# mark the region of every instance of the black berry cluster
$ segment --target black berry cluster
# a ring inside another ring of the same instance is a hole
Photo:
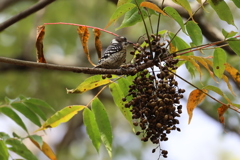
[[[150,141],[155,144],[159,144],[161,140],[162,141],[168,141],[168,135],[174,130],[181,131],[176,125],[180,123],[179,122],[178,118],[182,112],[182,107],[179,100],[184,96],[181,94],[185,92],[185,90],[179,88],[178,83],[175,79],[174,71],[177,69],[176,64],[178,63],[178,59],[174,59],[175,55],[169,54],[167,49],[162,46],[164,45],[160,43],[160,36],[152,36],[153,40],[151,42],[145,41],[148,45],[151,45],[152,53],[146,47],[142,47],[137,44],[134,48],[134,53],[138,52],[135,57],[135,64],[132,65],[137,68],[142,64],[146,63],[151,60],[155,67],[151,67],[137,73],[137,77],[133,80],[133,84],[129,86],[129,92],[127,96],[132,97],[130,101],[125,104],[125,107],[130,109],[132,113],[133,124],[140,127],[141,131],[136,132],[137,135],[142,135],[141,140],[145,142]],[[161,149],[162,156],[166,158],[168,153],[167,151]],[[126,97],[122,99],[126,102]],[[152,152],[156,152],[154,148]]]

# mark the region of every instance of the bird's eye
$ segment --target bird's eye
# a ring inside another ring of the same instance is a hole
[[[123,41],[127,41],[128,40],[124,37],[121,37]]]

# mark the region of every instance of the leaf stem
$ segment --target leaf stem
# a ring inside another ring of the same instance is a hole
[[[78,24],[72,23],[58,22],[54,23],[44,23],[44,25],[57,25],[61,24],[66,25],[78,26],[90,28],[96,29],[107,33],[111,34],[115,36],[120,36],[118,34],[111,32],[101,28],[91,26]]]
[[[95,98],[99,96],[98,95],[109,85],[105,85],[105,86],[101,88],[101,89],[91,100],[86,106],[87,108]]]
[[[192,16],[187,19],[187,20],[184,24],[185,26],[187,22],[191,20],[189,19],[192,19],[195,14],[203,7],[201,5],[193,14]],[[173,40],[181,30],[181,27],[175,34],[166,47],[167,48]],[[205,0],[204,4],[206,2]]]
[[[157,30],[156,35],[158,35],[159,28],[160,24],[161,14],[159,12],[157,25]],[[163,5],[165,0],[163,0],[161,5],[161,9],[163,9]]]

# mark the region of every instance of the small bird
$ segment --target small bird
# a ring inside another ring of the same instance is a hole
[[[130,42],[128,42],[126,38],[122,36],[117,36],[119,37],[116,37],[112,40],[110,45],[107,48],[104,53],[102,57],[99,61],[98,64],[93,68],[99,68],[112,69],[116,69],[120,68],[121,65],[125,62],[126,58],[126,49],[129,44],[133,44]]]

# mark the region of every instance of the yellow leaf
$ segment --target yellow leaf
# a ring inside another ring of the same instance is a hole
[[[30,139],[36,147],[38,147],[49,159],[53,160],[57,160],[57,158],[55,154],[48,144],[43,141],[43,144],[41,148],[38,143],[34,140],[30,138]]]
[[[196,62],[191,56],[180,56],[180,60],[181,59],[185,60],[189,62],[193,65],[194,65],[194,66],[200,74],[200,79],[201,81],[202,73],[200,67]]]
[[[227,111],[228,107],[229,106],[223,105],[217,109],[220,123],[224,123],[224,118],[223,114]]]
[[[57,126],[62,123],[69,121],[74,115],[78,113],[78,111],[82,110],[87,107],[86,106],[80,105],[75,105],[71,106],[68,106],[57,112],[48,119],[39,129],[34,132],[36,132],[42,130],[44,130],[48,128],[53,128]]]
[[[210,69],[207,62],[206,61],[207,59],[203,57],[198,56],[194,56],[190,55],[192,56],[188,56],[199,62],[202,66],[206,68],[213,80],[217,83],[218,83],[218,82],[214,76],[214,74]]]
[[[113,82],[111,80],[106,78],[107,79],[102,79],[102,76],[100,75],[96,75],[88,78],[75,89],[67,89],[67,92],[68,94],[73,93],[80,93],[80,94],[87,91],[98,87],[104,85],[111,83]],[[112,78],[116,78],[118,76],[112,76]]]
[[[178,51],[178,49],[171,43],[169,44],[170,48],[169,51],[170,49],[170,53],[173,53]]]
[[[231,84],[230,84],[227,76],[226,75],[222,75],[224,76],[222,77],[226,84],[227,84],[228,88],[234,96],[236,96],[232,88]]]
[[[195,90],[194,90],[190,93],[187,104],[187,109],[189,117],[188,125],[189,124],[190,124],[192,118],[193,112],[193,111],[198,104],[199,104],[205,99],[206,95],[206,94],[205,93],[209,93],[208,92],[208,90],[204,89],[202,89],[202,91],[198,89],[197,89]],[[205,92],[204,94],[203,91],[204,92]]]
[[[157,12],[158,12],[165,16],[169,16],[167,14],[156,5],[154,3],[148,2],[142,2],[140,5],[140,7],[145,7],[156,11]]]
[[[237,82],[240,87],[240,72],[229,64],[227,63],[223,64],[225,65],[225,70],[231,75],[235,82]]]

